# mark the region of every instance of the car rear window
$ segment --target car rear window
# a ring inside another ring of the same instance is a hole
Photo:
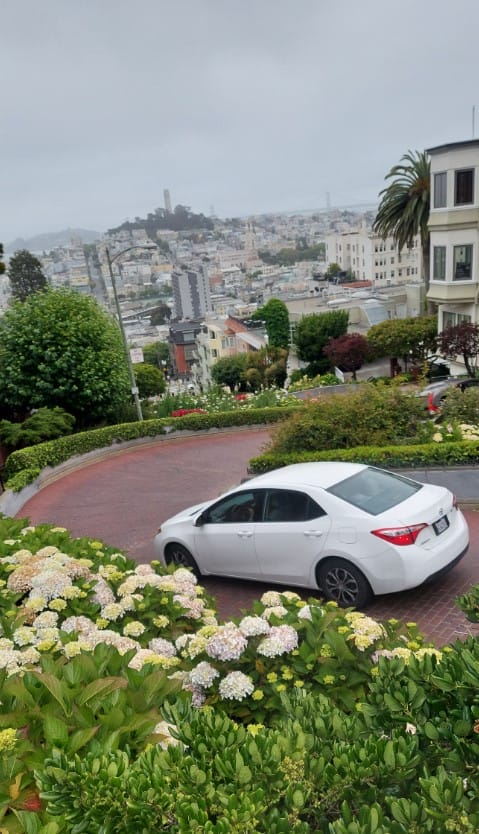
[[[422,489],[422,485],[402,476],[372,468],[368,468],[330,487],[327,491],[350,504],[372,515],[378,515],[385,511],[406,500]]]

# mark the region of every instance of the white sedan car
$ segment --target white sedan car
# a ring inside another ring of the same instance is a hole
[[[407,590],[435,578],[453,567],[466,553],[469,543],[468,527],[452,493],[444,487],[422,484],[406,477],[366,465],[340,462],[314,462],[288,466],[251,479],[220,497],[186,509],[163,523],[155,539],[155,552],[162,563],[189,566],[200,576],[215,575],[319,589],[325,597],[336,601],[342,606],[364,606],[373,595]]]

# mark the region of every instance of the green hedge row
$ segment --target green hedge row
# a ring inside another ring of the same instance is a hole
[[[273,407],[258,409],[248,409],[217,413],[203,414],[194,413],[175,418],[169,417],[115,425],[71,435],[15,451],[8,457],[3,470],[4,489],[18,491],[34,481],[45,467],[55,467],[75,456],[82,455],[97,449],[106,448],[114,444],[141,438],[156,437],[178,431],[196,431],[237,426],[246,426],[271,424],[287,418],[301,405],[288,407]]]
[[[404,468],[459,465],[474,465],[479,463],[479,441],[458,441],[401,446],[388,446],[382,447],[372,446],[309,452],[266,454],[251,459],[249,463],[249,471],[254,474],[258,474],[291,464],[315,461],[343,461],[361,463],[395,469]]]

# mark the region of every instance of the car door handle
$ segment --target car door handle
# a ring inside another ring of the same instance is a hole
[[[237,532],[237,536],[241,538],[248,538],[252,537],[253,534],[252,531],[248,530],[243,530],[245,531],[239,531]]]
[[[307,537],[314,538],[318,538],[322,536],[323,534],[321,530],[307,530],[309,531],[304,531],[304,535]]]

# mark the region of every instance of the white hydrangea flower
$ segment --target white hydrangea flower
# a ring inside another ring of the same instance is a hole
[[[33,622],[33,626],[38,629],[43,628],[56,628],[58,621],[58,614],[53,611],[44,611],[36,616]]]
[[[282,602],[280,593],[275,591],[267,591],[262,595],[260,599],[261,603],[265,606],[279,606]]]
[[[236,660],[240,658],[243,652],[247,647],[247,641],[239,628],[231,622],[219,627],[215,634],[207,640],[206,651],[211,658],[221,660]]]
[[[189,672],[189,679],[194,686],[199,686],[207,689],[219,675],[219,673],[211,664],[206,661],[202,661],[193,669]]]
[[[311,621],[312,619],[311,607],[308,604],[299,609],[299,610],[297,615],[299,620],[300,619],[306,619]]]
[[[298,635],[296,631],[293,627],[286,625],[272,627],[269,634],[258,646],[257,650],[258,654],[268,657],[276,657],[294,650],[298,645]]]
[[[161,638],[154,638],[149,642],[148,647],[149,649],[159,654],[163,655],[167,657],[172,657],[176,655],[176,650],[174,645],[171,641]]]
[[[267,620],[273,615],[278,618],[281,618],[287,615],[288,613],[287,609],[281,605],[277,605],[271,607],[265,608],[261,616]]]
[[[121,604],[117,603],[109,603],[101,609],[101,617],[111,622],[113,622],[123,617],[124,615],[124,610]]]
[[[254,683],[250,677],[239,671],[232,671],[220,681],[219,688],[220,695],[224,699],[241,701],[254,691]]]
[[[271,628],[268,623],[264,618],[257,616],[244,616],[238,625],[242,633],[247,637],[270,633],[269,632]]]
[[[129,623],[124,627],[123,632],[125,636],[132,637],[137,637],[141,635],[145,631],[145,627],[140,621],[134,621]]]

